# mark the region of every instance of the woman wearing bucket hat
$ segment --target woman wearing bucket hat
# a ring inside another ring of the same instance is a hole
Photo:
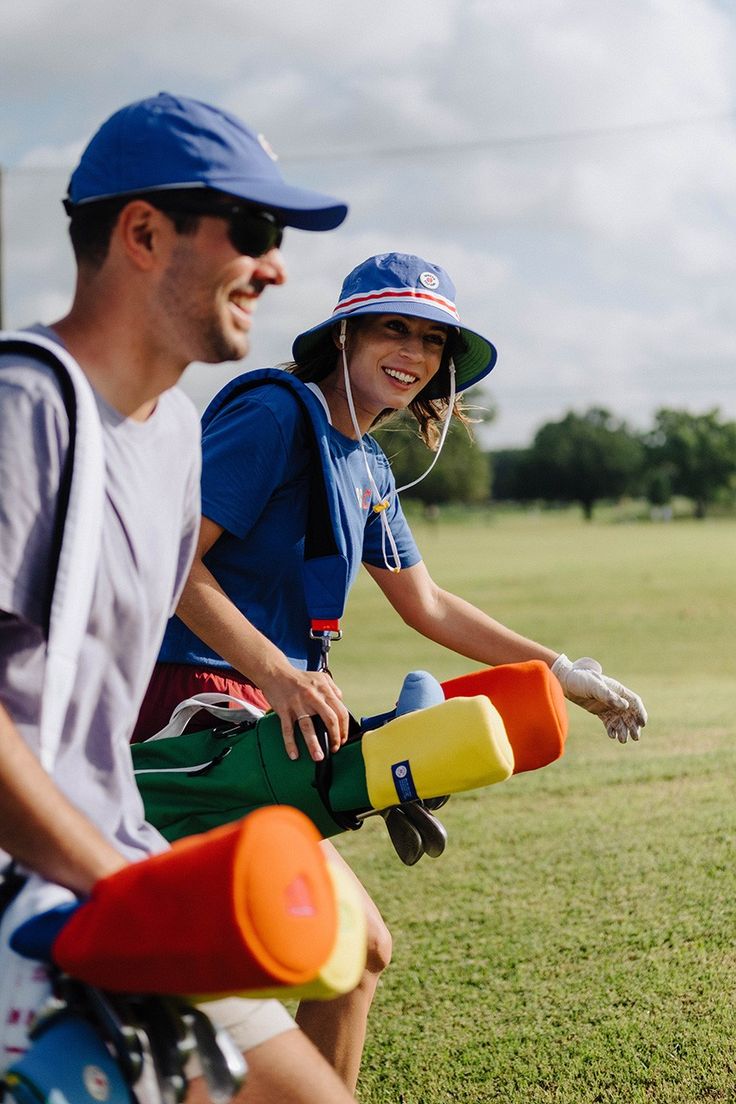
[[[601,717],[611,737],[637,739],[647,716],[639,696],[604,675],[594,660],[575,661],[512,631],[434,581],[423,562],[401,508],[388,460],[369,431],[395,411],[408,410],[437,458],[452,417],[464,418],[458,394],[487,375],[494,367],[497,352],[489,340],[460,323],[453,282],[442,268],[413,255],[390,253],[369,258],[348,274],[332,316],[296,337],[289,372],[300,380],[327,420],[328,462],[337,499],[347,566],[341,584],[347,592],[362,562],[404,622],[429,638],[485,666],[535,659],[545,661],[559,677],[568,697]],[[282,372],[265,372],[260,386],[239,392],[235,380],[211,404],[203,419],[203,515],[198,554],[176,618],[172,619],[136,733],[143,738],[163,727],[177,701],[200,691],[227,692],[274,709],[281,718],[285,744],[292,759],[297,753],[293,730],[297,725],[314,760],[323,757],[311,717],[321,716],[333,751],[347,738],[347,717],[338,688],[321,668],[319,643],[310,637],[304,577],[309,475],[316,461],[303,410],[288,387],[274,386]],[[297,1019],[351,1088],[357,1080],[367,1015],[380,972],[390,959],[390,936],[376,907],[365,894],[369,923],[369,958],[363,981],[354,992],[327,1004],[302,1004]]]

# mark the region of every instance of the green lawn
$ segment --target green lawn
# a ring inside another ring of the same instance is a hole
[[[591,654],[643,695],[651,720],[639,745],[614,745],[594,718],[570,706],[571,730],[565,757],[556,764],[490,789],[453,797],[441,816],[451,836],[446,855],[405,869],[397,859],[379,822],[337,842],[378,902],[395,936],[394,961],[381,984],[370,1023],[360,1094],[362,1104],[443,1104],[448,1101],[494,1101],[555,1104],[736,1101],[736,877],[736,757],[733,717],[736,633],[733,628],[736,522],[585,523],[572,513],[516,515],[414,525],[433,576],[516,629],[575,656]],[[346,639],[334,647],[332,667],[350,708],[358,714],[389,708],[406,671],[424,667],[443,679],[476,666],[424,642],[400,625],[369,579],[362,579],[344,620]]]

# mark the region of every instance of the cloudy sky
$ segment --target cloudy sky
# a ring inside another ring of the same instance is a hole
[[[346,271],[373,252],[413,251],[447,268],[455,280],[462,319],[497,343],[500,359],[485,391],[499,413],[487,436],[489,448],[527,444],[540,424],[595,403],[643,427],[660,405],[701,411],[715,407],[736,418],[736,394],[731,377],[736,356],[736,6],[729,0],[366,0],[26,0],[4,6],[0,61],[0,163],[3,173],[3,297],[7,327],[59,317],[68,305],[74,272],[59,198],[81,149],[102,120],[122,104],[166,89],[229,107],[268,136],[287,178],[338,195],[352,206],[347,223],[330,234],[288,233],[284,247],[291,282],[265,294],[259,308],[249,368],[285,360],[294,334],[329,315]],[[185,387],[201,406],[236,368],[194,365],[185,376]]]

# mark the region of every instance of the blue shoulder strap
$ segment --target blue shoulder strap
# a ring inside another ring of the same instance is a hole
[[[230,381],[210,403],[202,418],[203,429],[229,403],[249,390],[266,386],[280,386],[291,393],[303,413],[307,434],[316,462],[310,466],[310,486],[307,527],[305,538],[304,567],[305,594],[312,636],[324,641],[339,637],[339,620],[343,614],[347,598],[348,580],[348,562],[344,535],[340,520],[339,498],[334,476],[329,444],[329,423],[321,402],[304,383],[285,370],[272,368],[249,371]]]

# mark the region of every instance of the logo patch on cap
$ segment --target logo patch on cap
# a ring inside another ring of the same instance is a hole
[[[422,285],[424,287],[429,290],[435,290],[439,285],[439,278],[433,273],[424,270],[419,277],[419,281]]]
[[[269,157],[274,162],[278,161],[278,156],[273,149],[270,143],[261,132],[257,136],[258,141],[263,150]]]

